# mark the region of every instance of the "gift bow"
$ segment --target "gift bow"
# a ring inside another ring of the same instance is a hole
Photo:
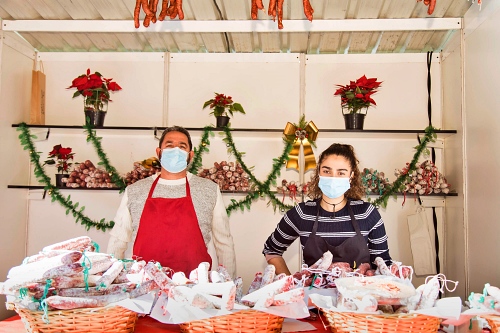
[[[294,137],[292,149],[289,155],[289,160],[287,161],[286,168],[294,168],[299,170],[299,163],[298,161],[301,144],[303,146],[303,150],[305,163],[305,172],[316,167],[315,157],[310,142],[314,142],[316,139],[319,131],[315,124],[311,120],[303,129],[298,127],[294,124],[287,122],[286,126],[283,132],[288,142],[292,141],[288,138]]]

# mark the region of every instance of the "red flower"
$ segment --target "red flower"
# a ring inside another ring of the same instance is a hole
[[[93,104],[97,101],[110,101],[110,95],[109,91],[118,91],[122,89],[118,84],[110,79],[106,79],[98,72],[91,74],[89,69],[87,69],[86,74],[81,75],[76,78],[72,81],[72,85],[66,89],[76,88],[78,90],[73,94],[73,98],[81,95],[87,98],[92,99],[91,104]]]
[[[349,111],[349,113],[356,113],[361,112],[362,109],[367,108],[371,105],[376,105],[375,101],[370,96],[378,91],[376,89],[380,87],[382,82],[378,82],[376,78],[368,78],[364,75],[355,81],[350,81],[349,85],[337,85],[337,89],[333,95],[340,95],[341,99],[341,106]]]
[[[72,164],[67,161],[74,159],[73,158],[74,153],[72,153],[72,148],[68,147],[64,148],[60,144],[54,146],[51,152],[48,153],[49,159],[44,162],[44,165],[55,165],[60,173],[67,171]]]
[[[203,106],[203,109],[208,106],[214,110],[210,113],[218,116],[224,115],[227,113],[233,116],[233,112],[240,112],[244,114],[246,113],[240,103],[234,103],[231,96],[227,96],[223,94],[215,93],[215,97],[205,102]]]

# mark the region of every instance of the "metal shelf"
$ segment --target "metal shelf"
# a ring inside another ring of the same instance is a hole
[[[42,185],[8,185],[8,188],[15,189],[41,190],[44,190],[45,187]],[[446,194],[436,194],[416,195],[412,193],[407,193],[406,195],[407,197],[411,196],[411,197],[415,196],[420,197],[439,197],[454,196],[458,196],[459,193],[453,192]],[[61,187],[60,190],[79,190],[90,191],[88,190],[98,191],[103,190],[105,191],[114,190],[118,192],[119,188],[79,188]],[[254,193],[249,191],[235,191],[221,190],[221,193],[228,194],[243,194]],[[281,192],[271,191],[273,193],[282,194]],[[398,193],[397,196],[403,196],[403,193]],[[368,196],[378,196],[375,194],[371,194]]]
[[[319,133],[332,133],[352,135],[367,135],[390,134],[397,135],[425,134],[425,131],[421,129],[406,129],[402,130],[386,129],[372,129],[356,130],[334,129],[319,129]],[[104,126],[104,127],[94,129],[99,131],[104,130],[124,130],[147,131],[153,131],[155,132],[164,130],[167,127],[159,127],[155,126],[147,127],[119,126]],[[284,129],[254,128],[231,128],[231,132],[244,132],[277,133],[282,133]],[[62,129],[83,129],[83,126],[71,125],[51,125],[47,124],[45,125],[28,125],[28,127],[33,128]],[[456,130],[436,130],[435,132],[439,137],[444,137],[458,133]],[[186,127],[186,130],[191,131],[203,131],[205,128],[194,128]],[[19,127],[21,124],[12,124],[12,127]],[[222,130],[222,128],[212,127],[213,130]]]

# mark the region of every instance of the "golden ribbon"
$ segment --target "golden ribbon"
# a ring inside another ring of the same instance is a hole
[[[299,171],[299,157],[300,147],[302,144],[305,163],[305,172],[316,167],[315,157],[310,142],[314,142],[316,139],[319,131],[315,124],[311,120],[303,129],[298,127],[294,124],[287,122],[286,126],[283,132],[287,142],[291,142],[293,139],[293,146],[291,151],[289,154],[289,160],[287,161],[286,168],[294,168]]]

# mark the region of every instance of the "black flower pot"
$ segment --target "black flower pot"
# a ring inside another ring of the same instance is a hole
[[[84,110],[86,124],[91,124],[93,127],[98,128],[102,128],[104,124],[104,120],[107,112],[101,111],[96,111],[89,109],[91,110]]]
[[[344,114],[345,128],[347,130],[363,130],[364,121],[366,114],[358,113],[347,113],[349,114]]]
[[[216,127],[226,127],[228,125],[230,118],[231,117],[225,116],[216,116]]]
[[[66,183],[66,182],[62,180],[65,179],[69,178],[69,174],[56,174],[56,187],[65,187]]]

